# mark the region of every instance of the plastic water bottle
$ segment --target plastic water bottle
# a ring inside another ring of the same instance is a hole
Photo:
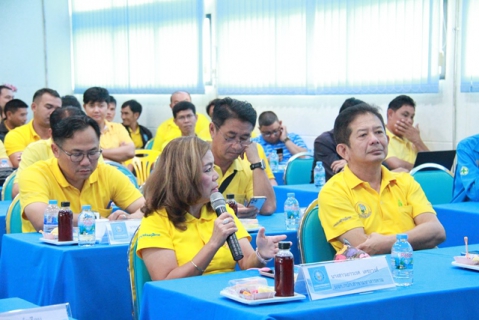
[[[6,168],[10,167],[8,163],[8,160],[6,159],[1,159],[0,166],[2,168]]]
[[[323,187],[326,181],[325,174],[325,170],[323,166],[322,161],[317,161],[314,170],[314,184],[315,186],[320,188]]]
[[[271,170],[274,172],[278,172],[279,168],[279,158],[277,153],[273,151],[274,152],[271,152],[269,159]]]
[[[44,238],[49,239],[57,239],[58,237],[58,233],[52,235],[52,231],[58,227],[58,213],[59,209],[57,205],[57,200],[49,200],[49,203],[44,212],[44,221],[43,228]]]
[[[82,211],[78,218],[78,226],[79,230],[78,239],[78,246],[91,246],[95,244],[95,219],[96,219],[95,215],[91,210],[91,205],[82,205]]]
[[[295,198],[295,194],[293,193],[288,193],[287,198],[284,204],[285,222],[287,231],[288,230],[297,230],[299,226],[300,213],[300,209],[299,202]]]
[[[413,250],[411,245],[407,240],[408,237],[407,234],[397,234],[397,239],[391,250],[391,268],[393,277],[395,282],[397,286],[408,286],[412,285],[413,281]]]

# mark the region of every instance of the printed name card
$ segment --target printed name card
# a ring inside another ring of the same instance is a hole
[[[21,310],[16,310],[3,313],[0,313],[0,319],[17,320],[24,320],[28,319],[39,320],[67,320],[71,318],[71,312],[70,308],[69,303],[64,303],[66,304],[61,304],[42,307],[25,309]]]
[[[117,221],[111,221],[106,224],[106,229],[108,233],[109,243],[113,245],[114,244],[128,244],[130,241],[141,222],[141,219],[129,219],[131,220]]]
[[[295,287],[295,291],[299,293],[309,293],[310,299],[314,300],[337,296],[389,288],[395,288],[395,283],[392,277],[388,263],[385,256],[337,262],[316,263],[312,264],[301,265]]]

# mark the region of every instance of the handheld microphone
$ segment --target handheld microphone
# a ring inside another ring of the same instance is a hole
[[[244,256],[235,233],[229,235],[226,240],[234,260],[236,261],[241,260]],[[225,212],[227,212],[226,207],[226,203],[224,198],[221,193],[217,192],[213,192],[210,197],[211,204],[217,215],[218,216]]]

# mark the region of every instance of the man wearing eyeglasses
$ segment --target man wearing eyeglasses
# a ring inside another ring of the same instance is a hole
[[[82,115],[65,118],[52,128],[52,150],[55,158],[44,161],[40,161],[24,170],[19,178],[20,194],[20,202],[22,210],[22,231],[27,233],[43,229],[43,213],[48,204],[48,200],[69,201],[74,215],[74,225],[76,225],[82,205],[88,204],[103,217],[112,220],[132,218],[141,218],[143,215],[140,210],[144,203],[144,199],[140,192],[132,185],[128,178],[114,167],[98,162],[102,152],[100,148],[100,129],[96,121],[86,116]],[[119,207],[126,211],[118,210],[111,214],[110,201],[114,202]]]
[[[273,152],[277,152],[278,154],[280,164],[286,164],[292,155],[302,152],[309,151],[302,138],[298,135],[293,133],[288,133],[286,126],[280,121],[275,113],[271,111],[266,111],[260,114],[258,121],[261,136],[251,139],[255,142],[259,143],[264,149],[268,156]]]
[[[264,170],[265,166],[258,153],[257,144],[251,141],[251,134],[256,123],[256,112],[250,103],[228,98],[224,98],[217,102],[214,109],[210,132],[212,140],[212,150],[215,161],[215,170],[219,175],[218,182],[220,191],[223,195],[232,194],[239,196],[245,195],[246,199],[250,199],[254,196],[265,196],[266,200],[259,213],[265,215],[272,214],[276,209],[276,201],[274,191]],[[242,203],[238,203],[238,218],[251,218],[256,216],[258,209],[254,207],[245,207]]]

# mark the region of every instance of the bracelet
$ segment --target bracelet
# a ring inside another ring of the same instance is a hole
[[[274,258],[264,259],[260,254],[258,248],[256,248],[256,255],[258,259],[262,264],[266,264],[272,260]]]
[[[192,259],[191,261],[190,261],[193,266],[202,274],[204,273],[204,270],[197,266],[193,261]]]

